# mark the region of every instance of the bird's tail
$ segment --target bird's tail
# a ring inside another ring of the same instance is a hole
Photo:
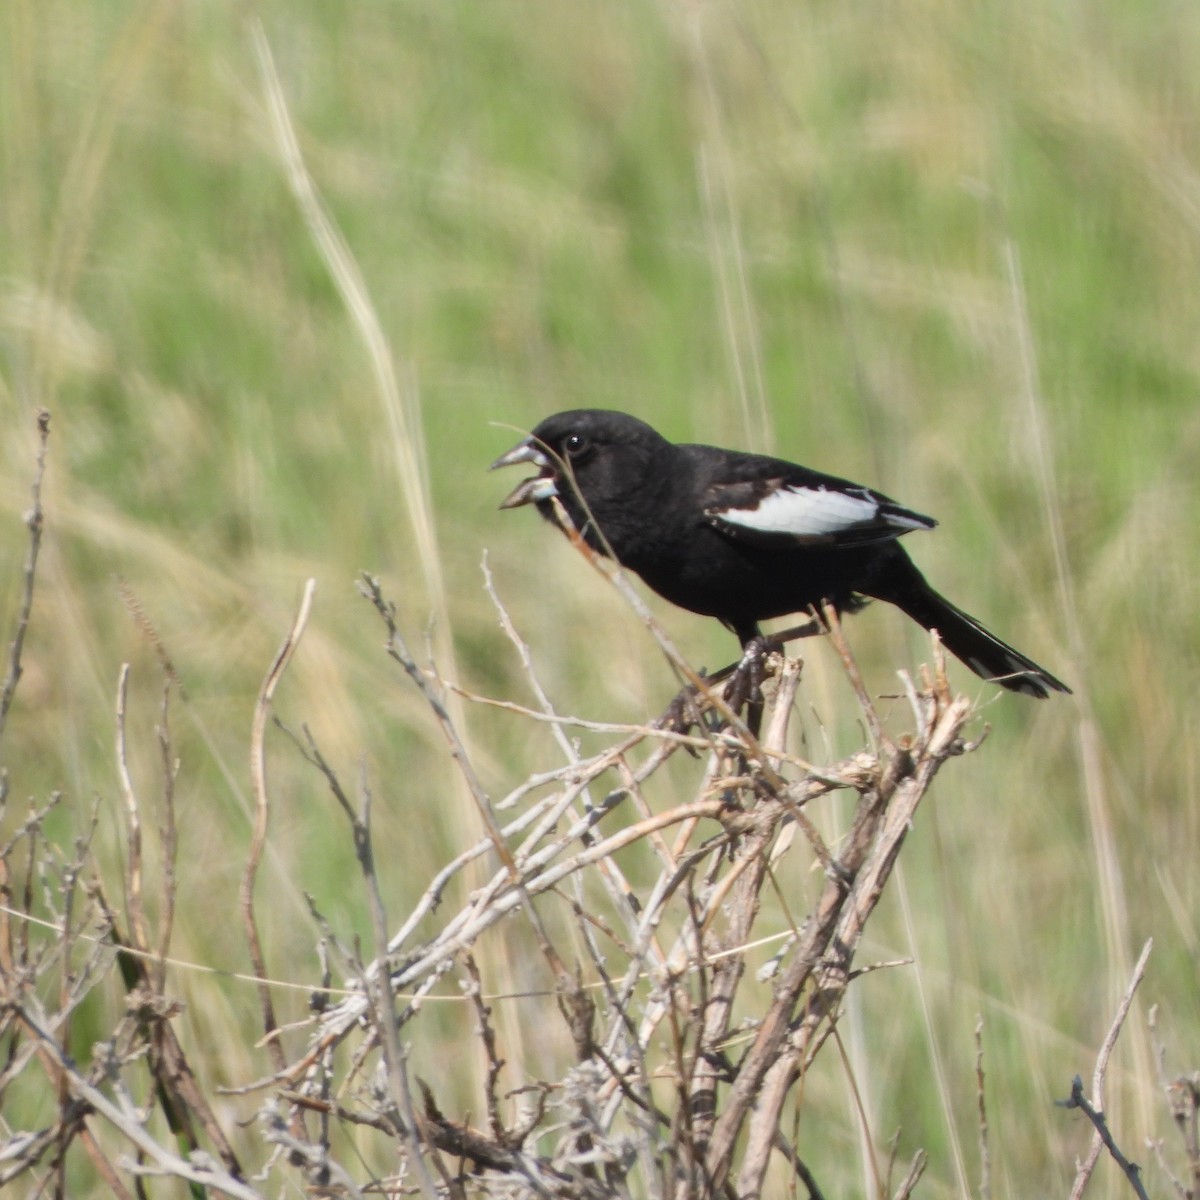
[[[1040,698],[1047,698],[1051,690],[1070,694],[1071,689],[1045,669],[988,631],[983,625],[951,603],[933,589],[909,559],[908,570],[891,572],[887,594],[874,593],[879,598],[894,604],[927,630],[936,630],[944,646],[980,677],[995,682],[1012,691]]]

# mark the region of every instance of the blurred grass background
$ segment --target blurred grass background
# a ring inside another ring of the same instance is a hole
[[[943,775],[905,854],[904,885],[875,924],[872,953],[917,964],[864,982],[843,1024],[848,1062],[809,1082],[800,1150],[832,1196],[864,1192],[851,1072],[876,1137],[933,1155],[923,1195],[958,1195],[977,1178],[972,1025],[983,1014],[996,1195],[1064,1194],[1089,1130],[1052,1104],[1091,1063],[1142,940],[1156,938],[1150,973],[1114,1064],[1109,1111],[1127,1153],[1144,1159],[1143,1137],[1171,1135],[1151,1069],[1144,1008],[1155,1002],[1178,1070],[1200,1063],[1195,715],[1200,337],[1200,7],[1186,4],[912,4],[393,2],[231,5],[11,0],[4,8],[0,101],[1,597],[7,630],[17,609],[36,406],[53,412],[46,541],[23,680],[4,746],[16,821],[25,799],[65,790],[64,845],[101,796],[101,843],[116,868],[120,834],[111,709],[120,663],[134,663],[130,729],[139,784],[153,797],[160,670],[117,590],[126,585],[157,629],[190,696],[174,710],[182,847],[178,956],[231,970],[246,969],[235,904],[247,836],[247,739],[254,696],[308,576],[320,582],[314,618],[277,701],[285,721],[308,723],[346,779],[368,764],[388,903],[399,914],[474,829],[432,722],[380,652],[381,630],[352,582],[363,567],[382,574],[417,645],[428,629],[445,671],[490,694],[528,698],[481,581],[482,553],[558,707],[595,719],[638,720],[661,710],[674,681],[632,616],[533,514],[495,511],[511,482],[483,469],[539,418],[568,406],[627,408],[672,437],[767,450],[877,486],[944,524],[910,549],[940,590],[1076,686],[1077,698],[1037,704],[1004,695],[986,707],[990,742]],[[270,744],[274,807],[265,936],[274,973],[303,982],[317,978],[305,890],[341,930],[368,930],[349,837],[318,781],[278,737]],[[289,184],[248,13],[260,17],[308,172],[358,268],[398,380],[391,399]],[[181,1031],[215,1084],[262,1075],[250,989],[180,971]],[[810,755],[849,751],[862,739],[841,670],[828,647],[809,643],[802,725]],[[499,794],[558,757],[546,731],[473,709],[467,723],[484,780]],[[887,692],[929,649],[900,616],[878,607],[849,627],[872,689]],[[474,1062],[444,1078],[445,1053],[473,1017],[449,1011],[426,1022],[415,1069],[439,1076],[442,1101],[472,1108]],[[720,666],[735,647],[715,623],[654,606],[695,663]],[[1127,1187],[1103,1167],[1095,1195]],[[958,685],[991,695],[954,664]]]

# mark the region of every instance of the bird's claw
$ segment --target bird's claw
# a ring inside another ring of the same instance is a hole
[[[703,711],[697,701],[697,690],[690,685],[683,688],[671,702],[658,722],[664,730],[684,736],[689,735],[694,728],[703,728],[705,724]],[[697,752],[689,745],[684,747],[695,757]]]
[[[726,703],[735,714],[740,714],[742,707],[746,709],[746,724],[752,734],[757,737],[761,724],[763,709],[762,684],[767,676],[768,645],[766,639],[759,635],[752,638],[745,644],[743,656],[733,673],[725,692]]]

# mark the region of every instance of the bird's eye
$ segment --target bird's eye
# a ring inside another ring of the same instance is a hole
[[[590,446],[590,440],[582,434],[574,433],[567,436],[564,441],[563,445],[567,455],[572,458],[577,457],[584,453]]]

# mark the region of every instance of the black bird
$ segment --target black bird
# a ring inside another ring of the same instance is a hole
[[[522,482],[502,503],[501,509],[534,503],[543,516],[554,520],[552,498],[557,497],[588,545],[638,574],[655,592],[684,609],[718,618],[739,637],[745,652],[760,638],[759,621],[832,605],[840,612],[855,612],[868,596],[894,604],[924,628],[937,630],[944,645],[978,675],[1011,690],[1039,698],[1071,689],[1043,668],[998,638],[931,588],[897,539],[910,531],[932,529],[937,522],[865,487],[776,458],[700,445],[670,443],[643,421],[614,410],[575,410],[552,415],[537,426],[531,436],[495,461],[492,468],[529,463],[540,473]]]

